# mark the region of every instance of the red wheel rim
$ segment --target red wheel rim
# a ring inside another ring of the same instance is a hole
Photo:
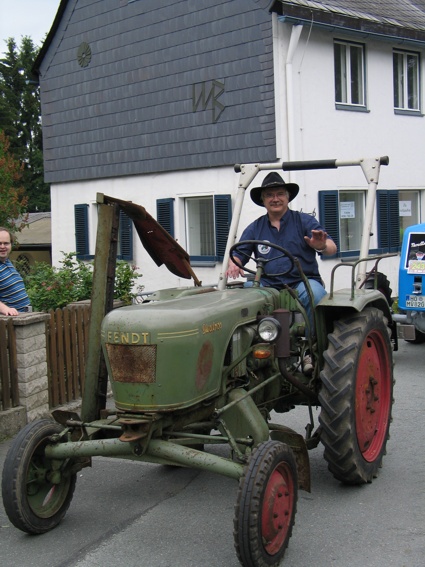
[[[293,512],[294,500],[294,489],[292,473],[290,467],[284,463],[280,463],[273,471],[268,480],[264,496],[262,508],[262,538],[264,547],[268,554],[273,555],[279,552],[285,542],[288,532]]]
[[[390,413],[391,397],[391,370],[387,346],[380,332],[372,331],[367,337],[363,344],[359,357],[356,382],[355,404],[356,431],[358,444],[363,457],[367,462],[373,462],[379,455],[386,438]]]

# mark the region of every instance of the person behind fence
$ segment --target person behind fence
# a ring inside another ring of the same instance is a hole
[[[6,228],[0,226],[0,315],[9,316],[15,316],[25,312],[31,311],[30,301],[26,291],[22,277],[13,265],[9,258],[12,247],[13,237],[11,232]]]
[[[261,186],[251,189],[250,194],[252,201],[259,206],[265,207],[266,213],[246,227],[241,236],[240,240],[259,240],[273,243],[282,247],[298,259],[304,272],[308,279],[314,298],[315,306],[326,294],[325,289],[319,271],[316,253],[332,257],[337,251],[337,246],[316,219],[312,215],[289,209],[288,205],[297,195],[300,187],[294,183],[286,183],[277,172],[271,172],[265,178]],[[307,290],[295,265],[285,276],[276,277],[262,276],[260,285],[282,289],[287,285],[297,291],[299,299],[306,311],[314,334],[313,315],[310,304]],[[233,254],[241,264],[235,264],[230,258],[226,276],[235,279],[240,276],[244,277],[243,266],[252,254],[268,259],[281,255],[279,251],[264,244],[256,246],[254,251],[254,245],[247,245],[240,248],[248,256]],[[277,274],[287,271],[290,265],[288,258],[283,257],[267,264],[266,271],[270,274]]]

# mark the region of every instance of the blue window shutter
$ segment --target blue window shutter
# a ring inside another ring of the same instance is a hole
[[[124,212],[120,209],[119,222],[119,241],[120,243],[119,258],[123,260],[129,261],[133,260],[133,223],[129,216]]]
[[[88,217],[88,212],[89,204],[75,204],[74,207],[75,231],[75,236],[77,259],[83,259],[89,256],[89,240]]]
[[[319,191],[319,222],[336,244],[339,251],[340,245],[339,207],[338,191],[331,190],[329,191]]]
[[[168,198],[164,199],[157,199],[157,220],[160,225],[174,238],[174,198]]]
[[[223,260],[227,242],[232,215],[231,199],[231,195],[214,195],[214,202],[215,225],[216,245],[216,258],[219,262]]]
[[[399,198],[397,190],[377,190],[377,212],[378,246],[381,251],[388,252],[395,252],[400,250],[400,233],[399,210]]]
[[[388,190],[389,198],[389,208],[388,212],[389,216],[389,226],[391,227],[390,252],[401,251],[400,226],[399,196],[398,191],[394,190]]]

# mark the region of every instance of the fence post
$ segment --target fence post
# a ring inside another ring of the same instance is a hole
[[[15,328],[18,384],[20,404],[25,407],[27,422],[49,414],[49,398],[47,366],[46,323],[50,317],[47,313],[36,313],[24,314],[13,318],[13,323]]]
[[[7,321],[8,326],[13,325],[15,338],[14,355],[16,354],[16,365],[11,375],[11,388],[14,392],[14,399],[19,398],[19,405],[0,412],[0,440],[15,435],[27,422],[49,415],[47,363],[46,336],[46,322],[49,315],[42,313],[30,313],[19,315],[15,317],[0,317]]]

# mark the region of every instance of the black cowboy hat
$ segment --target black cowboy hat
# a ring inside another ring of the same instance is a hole
[[[264,189],[274,189],[282,187],[289,192],[289,201],[292,201],[297,195],[299,191],[299,186],[294,183],[285,183],[281,176],[276,172],[270,172],[264,179],[262,183],[261,187],[255,187],[251,189],[250,194],[251,198],[255,204],[260,206],[264,206],[263,202],[261,198],[261,194]]]

